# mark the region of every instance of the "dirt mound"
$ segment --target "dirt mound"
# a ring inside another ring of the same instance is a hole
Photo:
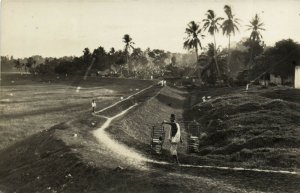
[[[239,93],[219,96],[211,100],[194,105],[189,114],[193,115],[203,126],[203,132],[206,136],[201,141],[199,154],[213,158],[222,159],[232,163],[234,162],[253,167],[266,167],[299,168],[300,164],[300,105],[296,103],[291,102],[280,99],[272,99],[264,97],[260,94],[254,93]],[[266,153],[264,153],[260,150],[266,150]]]

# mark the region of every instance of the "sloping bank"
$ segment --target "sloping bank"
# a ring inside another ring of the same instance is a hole
[[[184,142],[179,148],[180,156],[182,163],[191,164],[205,164],[222,166],[270,169],[282,168],[292,170],[298,170],[300,163],[300,138],[299,133],[300,108],[299,104],[277,99],[272,99],[261,96],[261,92],[241,93],[236,90],[231,95],[223,91],[211,100],[204,103],[200,102],[191,108],[189,106],[189,93],[168,87],[165,87],[159,94],[148,101],[135,110],[125,115],[124,118],[107,129],[113,138],[129,146],[137,149],[147,155],[159,160],[169,160],[169,156],[167,150],[169,146],[168,142],[165,142],[163,155],[155,155],[151,154],[150,144],[151,134],[151,127],[156,124],[158,127],[163,120],[168,120],[171,113],[175,113],[180,121],[183,114],[186,120],[197,120],[201,125],[201,133],[200,152],[195,154],[186,154],[186,147],[187,135],[183,127],[183,136]],[[219,93],[215,89],[210,94]],[[203,96],[194,97],[199,99]]]
[[[199,103],[195,105],[189,110],[188,114],[192,115],[196,120],[202,124],[203,131],[198,155],[214,159],[221,160],[225,163],[240,165],[243,167],[268,168],[283,168],[293,170],[298,170],[300,166],[300,104],[288,101],[283,98],[276,98],[279,96],[270,93],[279,92],[277,87],[273,92],[273,88],[263,90],[261,89],[252,88],[250,92],[233,92],[230,94],[221,94],[208,101]],[[283,91],[285,97],[290,93],[286,91]],[[274,97],[267,98],[265,93]],[[300,97],[299,95],[293,97]]]
[[[153,154],[150,147],[151,133],[152,126],[160,127],[163,120],[169,120],[171,114],[175,114],[176,118],[179,122],[187,120],[187,117],[183,118],[184,110],[189,107],[189,92],[169,87],[165,87],[156,95],[149,100],[142,104],[135,110],[127,113],[121,120],[112,124],[106,131],[110,133],[110,137],[130,147],[133,147],[147,156],[157,160],[172,161],[168,151],[170,144],[167,139],[168,130],[166,133],[166,138],[163,145],[163,154],[159,155]],[[183,124],[181,124],[182,138],[184,139],[182,144],[180,144],[178,149],[180,156],[180,160],[182,163],[193,164],[207,164],[212,161],[209,159],[204,159],[200,156],[187,154],[187,134]]]

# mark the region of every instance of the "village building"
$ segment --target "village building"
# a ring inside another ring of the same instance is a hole
[[[294,82],[294,88],[299,89],[300,89],[300,65],[296,65],[295,67]]]

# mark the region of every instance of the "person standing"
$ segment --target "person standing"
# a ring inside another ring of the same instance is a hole
[[[171,128],[169,134],[169,140],[171,144],[170,151],[170,152],[173,157],[174,161],[178,164],[180,164],[178,157],[177,150],[178,143],[180,142],[182,143],[181,135],[180,126],[175,120],[175,114],[171,114],[170,118],[170,122],[163,121],[162,125],[163,124],[167,124],[171,126]]]
[[[93,99],[92,102],[92,112],[95,113],[96,103]]]

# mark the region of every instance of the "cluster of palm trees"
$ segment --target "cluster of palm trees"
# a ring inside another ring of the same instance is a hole
[[[188,50],[194,49],[196,55],[197,65],[199,62],[199,49],[202,49],[201,41],[205,36],[202,32],[207,31],[213,38],[213,44],[209,44],[209,48],[214,50],[213,58],[218,77],[220,77],[220,71],[218,63],[218,52],[216,40],[216,35],[221,28],[223,35],[227,36],[229,41],[228,44],[228,57],[227,64],[231,63],[230,62],[230,38],[235,35],[236,32],[239,31],[239,25],[240,27],[239,19],[235,17],[229,4],[224,6],[224,11],[227,17],[227,18],[218,17],[213,10],[208,10],[206,14],[206,18],[202,20],[203,24],[202,26],[194,21],[189,22],[188,26],[185,30],[187,37],[183,44],[183,47]],[[265,29],[263,28],[263,24],[257,14],[256,14],[254,18],[250,21],[250,25],[247,25],[249,31],[251,29],[250,40],[256,42],[260,41],[262,37],[260,31]]]

